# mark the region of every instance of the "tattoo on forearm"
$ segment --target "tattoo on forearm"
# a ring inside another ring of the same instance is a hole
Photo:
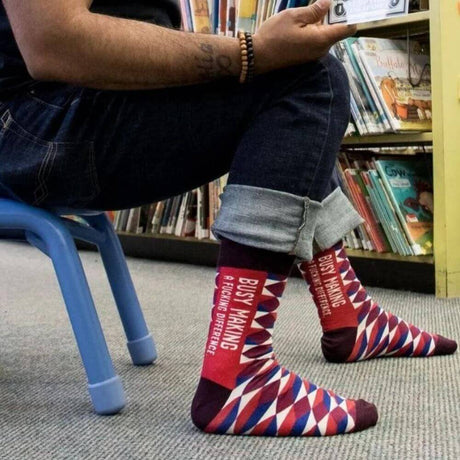
[[[214,48],[211,44],[203,43],[199,44],[200,55],[195,57],[199,71],[199,76],[205,80],[211,80],[218,77],[227,76],[231,76],[232,74],[231,70],[232,62],[230,57],[222,54],[216,55]]]

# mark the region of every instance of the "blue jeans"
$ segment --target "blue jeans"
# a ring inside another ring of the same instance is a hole
[[[149,91],[103,91],[81,88],[58,83],[36,82],[20,92],[3,97],[0,103],[0,194],[42,207],[62,206],[104,210],[130,208],[157,201],[185,192],[229,172],[228,184],[222,196],[222,208],[213,228],[215,236],[270,250],[295,254],[302,259],[311,259],[313,240],[322,248],[330,247],[362,220],[344,196],[333,177],[336,156],[349,119],[349,90],[347,77],[341,64],[330,55],[321,60],[257,77],[252,84],[244,86],[230,79],[208,84]]]

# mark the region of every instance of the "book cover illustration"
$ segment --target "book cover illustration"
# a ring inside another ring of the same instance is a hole
[[[376,165],[409,241],[416,255],[433,253],[433,195],[432,184],[426,162],[412,159],[410,160],[376,160]]]
[[[381,39],[360,37],[358,41],[360,49],[359,53],[366,70],[392,126],[395,131],[431,131],[432,125],[431,76],[429,70],[430,62],[428,53],[424,51],[419,43],[414,41],[410,43],[410,57],[409,55],[406,40]]]
[[[256,21],[257,4],[257,0],[240,0],[238,7],[237,15],[236,20],[236,30],[240,30],[248,32],[254,32]]]

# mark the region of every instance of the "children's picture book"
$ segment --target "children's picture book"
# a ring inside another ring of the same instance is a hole
[[[346,23],[350,24],[354,24],[387,19],[391,17],[400,16],[408,14],[409,8],[409,0],[333,0],[331,7],[326,19],[328,24]]]
[[[236,30],[241,30],[249,32],[254,32],[255,30],[256,19],[257,5],[257,0],[240,0],[238,6],[236,20]]]
[[[408,49],[407,40],[383,39],[360,37],[357,42],[359,47],[359,55],[370,80],[394,131],[430,131],[432,127],[432,110],[431,87],[430,60],[428,52],[416,41],[411,41]]]
[[[193,27],[193,31],[201,33],[211,33],[211,22],[209,9],[207,0],[188,0],[191,8],[191,14]]]
[[[375,163],[407,238],[415,255],[433,254],[433,191],[429,168],[426,162],[422,160],[409,159],[411,160],[377,160]]]

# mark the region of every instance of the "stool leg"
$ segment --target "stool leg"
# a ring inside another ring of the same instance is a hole
[[[46,236],[46,243],[49,254],[53,262],[79,349],[87,375],[89,391],[95,411],[99,414],[107,415],[119,412],[125,406],[125,398],[121,380],[115,373],[87,281],[84,270],[72,237],[64,227],[63,231],[52,235],[48,232]]]
[[[139,365],[151,364],[157,356],[154,340],[147,327],[127,265],[121,245],[110,221],[104,213],[96,216],[84,216],[88,223],[104,233],[106,237],[103,242],[98,245],[115,300],[127,338],[127,346],[134,364]]]

